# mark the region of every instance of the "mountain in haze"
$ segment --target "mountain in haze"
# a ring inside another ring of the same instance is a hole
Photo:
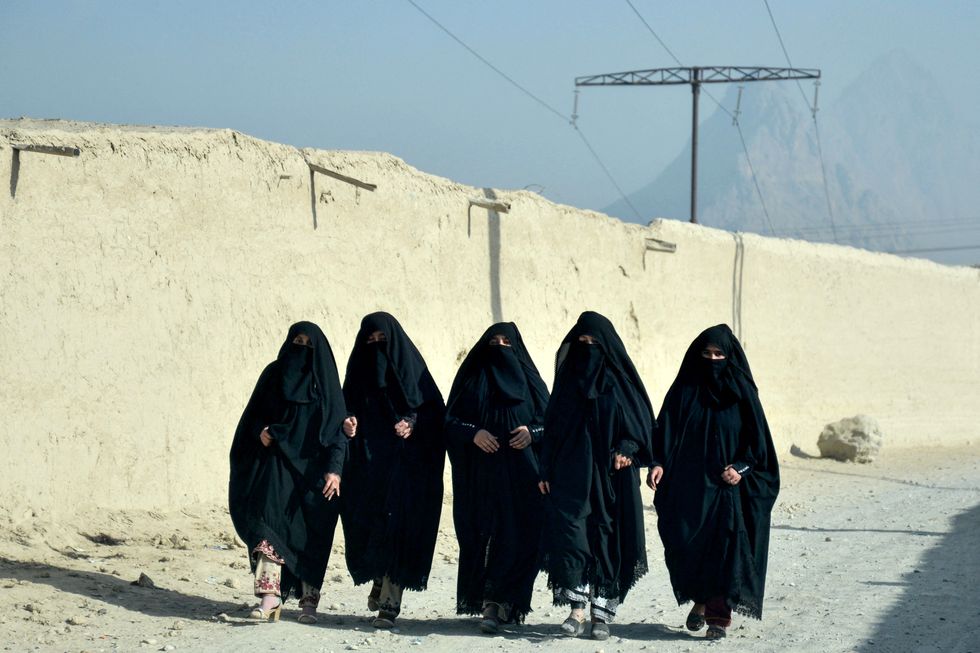
[[[818,114],[833,220],[833,228],[823,185],[816,133],[808,107],[793,82],[746,83],[741,103],[740,125],[768,214],[767,219],[737,132],[729,115],[719,109],[700,125],[699,170],[699,221],[708,225],[727,229],[834,242],[889,252],[980,243],[980,131],[960,119],[932,76],[899,50],[879,58],[826,109]],[[689,214],[690,143],[653,181],[628,197],[643,216],[686,219]],[[961,263],[980,261],[980,249],[932,253],[928,256],[944,262]],[[604,210],[628,221],[636,217],[621,199]],[[729,83],[719,102],[731,111],[736,106],[737,88]],[[804,85],[808,103],[812,98],[812,86]],[[712,100],[702,93],[705,110]]]

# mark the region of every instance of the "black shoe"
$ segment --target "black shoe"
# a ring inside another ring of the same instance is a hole
[[[610,635],[608,624],[601,621],[596,621],[592,623],[591,637],[596,640],[603,641],[608,639]]]
[[[686,628],[691,631],[698,631],[705,626],[705,617],[703,612],[698,614],[693,606],[687,617],[686,622]]]
[[[580,621],[570,616],[560,625],[560,629],[563,634],[568,636],[577,637],[583,634],[585,629],[585,625],[584,621]]]

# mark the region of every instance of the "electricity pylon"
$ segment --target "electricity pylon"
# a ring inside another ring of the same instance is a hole
[[[729,66],[706,66],[702,67],[679,67],[629,71],[625,72],[576,77],[575,86],[651,86],[689,84],[692,89],[693,102],[692,119],[692,133],[690,222],[697,223],[697,161],[698,139],[698,111],[700,88],[701,84],[720,83],[820,79],[820,69]]]

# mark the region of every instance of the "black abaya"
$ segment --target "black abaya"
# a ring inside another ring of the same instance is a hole
[[[546,503],[545,566],[549,574],[549,585],[560,590],[590,585],[592,595],[621,602],[633,585],[648,570],[639,484],[638,467],[651,460],[651,436],[656,423],[646,391],[613,325],[604,317],[590,311],[581,315],[558,349],[553,393],[546,412],[542,452],[541,479],[551,485]],[[633,465],[615,471],[614,459],[616,452],[632,459]],[[579,341],[581,334],[595,337],[595,346]],[[556,591],[556,604],[567,603]]]
[[[267,540],[283,560],[281,591],[284,599],[294,587],[299,598],[302,582],[320,589],[330,552],[339,509],[339,500],[328,501],[322,494],[325,473],[341,473],[347,445],[341,429],[345,410],[336,364],[327,339],[316,324],[300,322],[291,326],[277,358],[262,372],[238,425],[230,454],[229,510],[237,533],[251,550],[263,540]],[[274,441],[270,447],[262,446],[259,435],[267,425]],[[310,346],[294,344],[293,340],[299,333],[310,337]]]
[[[728,325],[718,325],[703,332],[689,347],[677,377],[664,399],[654,453],[654,464],[663,465],[664,473],[655,496],[658,524],[673,589],[679,604],[691,600],[701,603],[721,596],[732,609],[755,618],[761,618],[766,574],[771,511],[779,490],[778,465],[771,435],[744,352]],[[726,356],[725,360],[708,360],[700,354],[709,343],[719,347]],[[743,476],[735,487],[722,480],[721,473],[729,464]]]
[[[457,613],[462,614],[481,614],[484,600],[512,606],[511,619],[520,623],[529,611],[533,584],[538,570],[538,548],[542,519],[542,498],[537,486],[539,475],[536,448],[542,434],[548,391],[524,344],[519,331],[514,323],[498,323],[489,328],[477,342],[459,368],[449,396],[447,411],[447,441],[453,476],[453,513],[460,554],[457,587]],[[497,438],[499,449],[492,453],[485,452],[474,444],[474,437],[481,428]],[[518,426],[527,426],[533,443],[522,449],[515,449],[508,444]],[[495,335],[507,336],[511,346],[489,345],[490,338]]]
[[[384,578],[405,589],[422,590],[426,587],[434,550],[442,504],[445,449],[443,440],[444,402],[421,355],[396,319],[387,313],[373,313],[363,319],[348,363],[344,389],[348,412],[358,419],[356,436],[349,440],[349,458],[345,467],[342,517],[345,536],[347,566],[356,584]],[[405,440],[395,434],[394,425],[403,419],[413,426],[411,435]],[[384,333],[385,341],[369,344],[366,339],[376,331]]]

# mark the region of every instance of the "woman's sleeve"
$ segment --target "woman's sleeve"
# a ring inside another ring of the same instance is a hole
[[[256,385],[240,419],[231,453],[233,457],[251,455],[260,445],[259,437],[264,427],[269,425],[270,416],[274,399],[274,374],[272,370],[273,365],[269,364],[263,371],[258,378]]]
[[[413,429],[411,438],[418,438],[416,446],[421,446],[429,450],[435,455],[445,450],[445,407],[440,399],[431,399],[418,407],[416,411],[399,417],[398,419],[404,419]]]
[[[476,434],[481,429],[477,425],[449,415],[446,422],[446,436],[448,445],[462,448],[471,443]]]
[[[539,445],[543,437],[544,433],[544,428],[543,424],[539,423],[532,423],[528,427],[532,440],[532,444]]]
[[[740,415],[742,423],[739,432],[739,442],[736,451],[735,459],[731,464],[733,469],[742,476],[746,476],[759,467],[766,468],[769,463],[771,438],[766,418],[754,389],[744,401],[740,402]]]
[[[673,386],[665,395],[660,411],[652,432],[651,451],[651,468],[659,466],[665,468],[669,465],[668,453],[671,449],[671,443],[673,435],[674,420],[672,418],[676,411],[676,404]]]
[[[613,438],[613,453],[619,453],[632,460],[637,458],[638,454],[644,454],[650,451],[650,433],[643,433],[647,428],[644,424],[644,420],[628,418],[622,404],[617,404],[614,422],[615,434]],[[643,455],[643,463],[648,462],[649,455]]]
[[[542,428],[541,436],[538,441],[539,455],[539,476],[541,481],[550,482],[550,477],[551,469],[554,457],[555,437],[554,433],[550,432],[546,429]]]
[[[341,425],[330,440],[326,448],[325,467],[325,473],[341,475],[347,458],[348,448],[348,439],[344,433]]]
[[[631,459],[635,457],[636,453],[639,449],[639,445],[635,441],[628,439],[622,439],[615,448],[615,453],[618,453],[626,457]]]

